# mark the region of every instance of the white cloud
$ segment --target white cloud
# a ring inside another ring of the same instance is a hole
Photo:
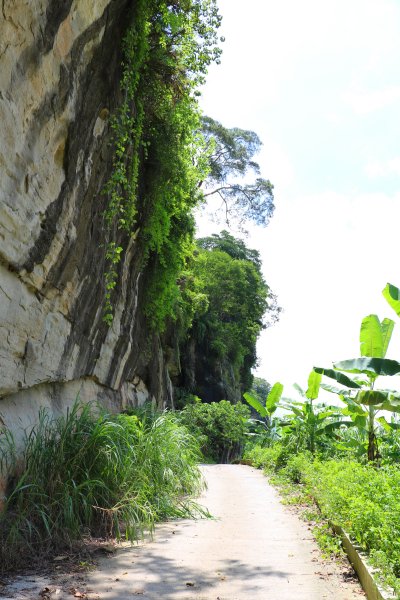
[[[362,89],[348,91],[343,94],[343,101],[350,106],[354,113],[358,115],[363,115],[383,109],[399,101],[400,101],[400,86],[388,86],[384,88],[375,90]]]
[[[400,156],[393,158],[388,160],[384,162],[382,161],[374,161],[370,162],[366,165],[364,170],[367,176],[372,179],[394,175],[400,176]]]
[[[303,385],[313,365],[330,366],[333,361],[350,358],[359,354],[359,329],[362,318],[370,313],[397,318],[380,293],[388,281],[400,286],[398,247],[398,224],[400,220],[400,193],[390,196],[383,193],[368,193],[350,196],[327,192],[289,201],[285,206],[279,205],[276,216],[266,231],[254,231],[248,243],[261,251],[267,281],[277,295],[284,310],[279,323],[263,333],[258,348],[261,363],[257,373],[272,381],[279,380],[288,383],[298,382]],[[400,331],[395,330],[389,354],[393,358],[400,357]]]

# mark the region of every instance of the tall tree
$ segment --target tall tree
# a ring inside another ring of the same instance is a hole
[[[224,211],[225,221],[229,225],[231,220],[237,221],[241,227],[245,221],[252,221],[259,225],[267,225],[274,209],[273,186],[269,180],[260,177],[260,166],[253,158],[255,154],[259,152],[262,144],[256,133],[235,127],[230,129],[225,127],[219,122],[207,116],[202,117],[202,132],[205,138],[208,155],[210,172],[206,180],[199,183],[205,197],[218,196],[222,202],[222,207]],[[250,182],[242,180],[250,173],[257,178]]]
[[[243,240],[236,238],[224,229],[220,234],[213,234],[210,236],[197,239],[197,245],[201,248],[207,250],[220,250],[226,253],[235,259],[247,260],[253,263],[259,270],[261,267],[261,261],[259,253],[257,250],[248,248],[245,244]]]
[[[199,249],[191,266],[191,273],[187,275],[185,280],[184,295],[203,299],[199,306],[199,310],[193,314],[191,327],[184,345],[182,365],[184,372],[184,386],[205,400],[212,401],[226,399],[233,401],[240,400],[243,392],[251,388],[252,380],[251,370],[257,362],[256,343],[261,330],[266,326],[265,317],[276,310],[276,300],[262,276],[258,254],[255,250],[248,249],[243,242],[224,232],[219,236],[210,237],[210,243],[200,240]]]

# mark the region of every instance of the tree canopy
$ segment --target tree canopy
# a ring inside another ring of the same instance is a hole
[[[220,234],[213,234],[207,237],[197,239],[197,246],[206,250],[220,250],[227,253],[229,255],[234,259],[247,260],[253,263],[259,270],[261,267],[261,259],[258,251],[254,249],[249,249],[245,244],[243,240],[236,238],[224,229]]]
[[[195,346],[195,353],[204,364],[203,372],[217,372],[229,367],[237,384],[243,391],[250,389],[252,381],[251,370],[257,363],[256,342],[261,331],[267,324],[270,313],[277,313],[276,300],[261,274],[261,264],[258,251],[247,248],[244,242],[224,231],[220,234],[198,240],[198,249],[193,259],[190,269],[185,276],[183,295],[188,309],[193,309],[193,298],[202,299],[198,303],[198,310],[191,313],[192,324],[188,334]],[[199,388],[191,391],[201,396]]]
[[[260,166],[253,158],[260,150],[262,143],[255,132],[238,128],[226,128],[219,122],[207,116],[202,116],[202,132],[206,141],[209,171],[208,177],[199,184],[203,191],[204,197],[218,196],[222,202],[225,220],[228,225],[233,220],[238,222],[241,227],[245,221],[252,221],[259,225],[266,226],[274,210],[273,186],[269,180],[260,177]],[[249,182],[242,180],[250,173],[256,178]]]

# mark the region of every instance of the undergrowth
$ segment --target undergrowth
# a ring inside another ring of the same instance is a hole
[[[179,419],[182,424],[187,427],[200,443],[202,452],[207,461],[221,463],[228,463],[241,458],[246,437],[249,414],[248,407],[240,403],[233,405],[224,399],[218,402],[207,403],[197,402],[185,406],[180,414]]]
[[[198,467],[199,449],[196,440],[170,414],[146,415],[122,415],[96,414],[90,406],[77,403],[67,415],[54,420],[45,412],[41,412],[38,424],[25,439],[22,457],[16,461],[12,436],[2,436],[0,468],[13,470],[6,493],[5,509],[0,515],[0,569],[5,570],[13,567],[29,556],[67,546],[86,536],[125,538],[131,541],[137,540],[147,530],[151,531],[156,521],[170,517],[186,517],[201,513],[202,509],[188,497],[201,491],[203,483]]]

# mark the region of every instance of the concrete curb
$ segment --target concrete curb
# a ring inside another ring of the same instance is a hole
[[[367,596],[368,600],[398,600],[399,597],[394,595],[381,587],[374,579],[373,574],[379,572],[368,564],[368,556],[362,551],[360,547],[356,545],[352,542],[347,534],[340,526],[330,523],[330,525],[336,534],[341,538],[342,544],[350,562],[357,574],[363,588]]]

